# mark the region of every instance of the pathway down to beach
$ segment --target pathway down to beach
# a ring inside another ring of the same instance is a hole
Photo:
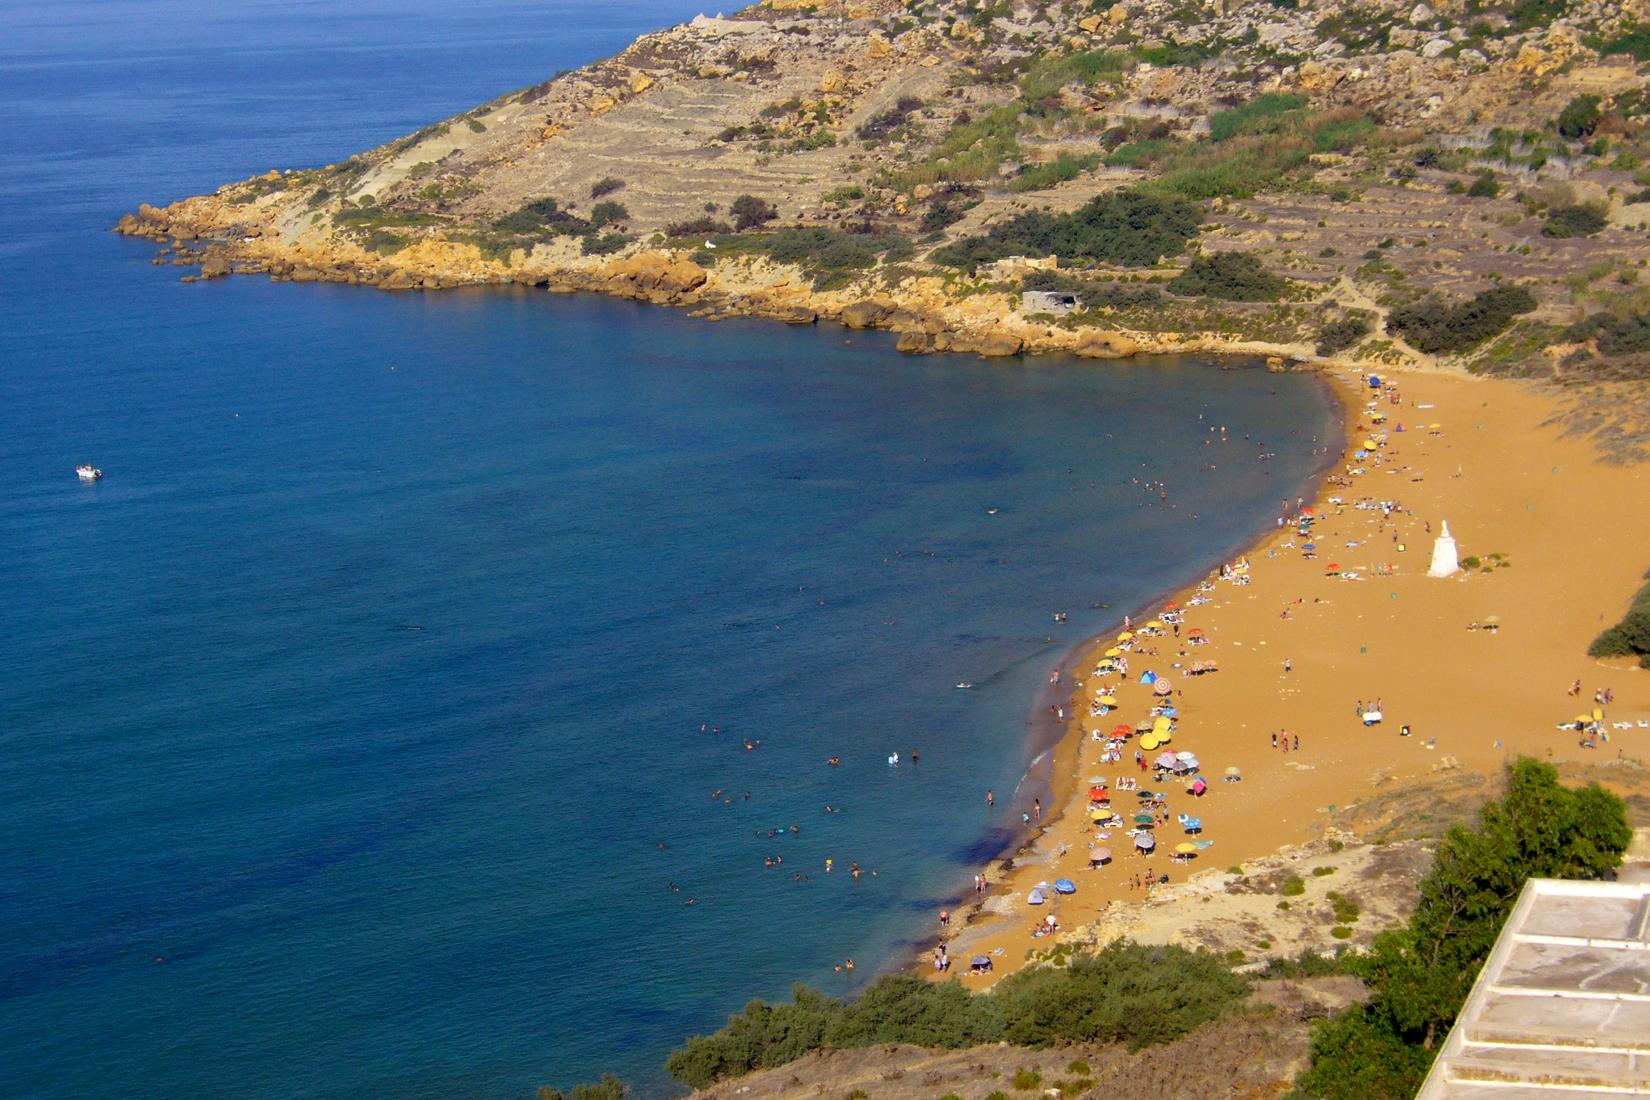
[[[1419,373],[1395,376],[1397,401],[1346,371],[1332,379],[1346,406],[1348,450],[1306,505],[1315,517],[1305,538],[1299,533],[1297,501],[1289,501],[1284,525],[1260,541],[1233,573],[1170,598],[1184,613],[1180,636],[1134,637],[1125,646],[1128,676],[1095,673],[1116,634],[1093,640],[1079,659],[1054,772],[1057,811],[1007,868],[994,866],[983,904],[951,921],[949,949],[955,975],[977,954],[993,959],[992,971],[966,978],[981,989],[1058,941],[1032,932],[1052,912],[1062,935],[1146,896],[1134,883],[1148,871],[1177,885],[1204,871],[1225,869],[1319,834],[1360,799],[1461,769],[1493,775],[1515,754],[1587,762],[1645,755],[1650,746],[1650,672],[1585,656],[1590,639],[1619,617],[1650,563],[1650,467],[1606,464],[1592,444],[1552,427],[1553,395],[1513,382]],[[1195,752],[1209,789],[1194,797],[1185,778],[1160,780],[1134,763],[1139,737],[1127,741],[1117,762],[1102,762],[1106,732],[1147,719],[1164,698],[1139,681],[1147,670],[1170,680],[1176,716],[1172,742],[1145,753],[1148,764],[1163,750]],[[1125,775],[1168,797],[1153,856],[1138,855],[1130,835],[1136,795],[1115,785]],[[1483,563],[1443,580],[1427,576],[1435,538],[1446,520],[1464,558]],[[1609,688],[1602,740],[1587,748],[1577,732],[1556,727],[1594,709],[1594,693]],[[1102,830],[1091,823],[1090,788],[1102,779],[1125,824]],[[1077,892],[1028,905],[1034,887],[1061,878],[1072,879]],[[1212,840],[1187,863],[1170,862],[1177,844]],[[1381,723],[1364,725],[1359,702],[1381,704]],[[1113,692],[1117,708],[1092,714],[1100,690]],[[1186,835],[1178,815],[1200,818],[1201,832]],[[1091,869],[1090,854],[1103,845],[1114,857]],[[1213,662],[1219,671],[1186,675],[1193,662]],[[1354,457],[1367,439],[1378,443],[1371,455]],[[1236,456],[1236,440],[1210,449]],[[1207,642],[1187,644],[1194,628]]]

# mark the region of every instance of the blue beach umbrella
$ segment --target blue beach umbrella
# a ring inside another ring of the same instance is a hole
[[[1064,878],[1055,880],[1054,887],[1057,893],[1064,894],[1072,894],[1076,892],[1075,884],[1071,880]]]
[[[1149,671],[1145,671],[1140,678],[1139,683],[1144,684],[1153,684],[1157,678],[1155,672]]]

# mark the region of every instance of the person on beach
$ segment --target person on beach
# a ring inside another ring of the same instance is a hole
[[[994,792],[988,789],[986,793],[986,803],[989,809],[990,808],[994,807]]]
[[[1293,737],[1293,749],[1298,752],[1300,748],[1300,740],[1298,734],[1294,734]]]
[[[1035,819],[1039,822],[1041,821],[1042,809],[1040,799],[1034,799],[1034,811]]]
[[[941,909],[939,916],[939,922],[942,928],[949,926],[950,915],[947,909]]]
[[[1276,749],[1278,745],[1278,735],[1276,731],[1273,731],[1271,735],[1271,744],[1274,749]]]

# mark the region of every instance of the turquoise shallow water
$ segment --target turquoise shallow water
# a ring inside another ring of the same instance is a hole
[[[1329,406],[1311,380],[1178,360],[1122,365],[900,358],[883,335],[697,320],[631,303],[498,291],[413,296],[242,279],[186,286],[105,228],[135,202],[176,197],[277,164],[320,164],[620,46],[634,33],[696,10],[675,4],[311,5],[13,4],[0,11],[0,99],[11,147],[0,163],[0,576],[0,928],[0,1095],[51,1098],[109,1087],[146,1097],[509,1097],[613,1068],[660,1092],[662,1055],[684,1035],[798,979],[849,992],[830,964],[853,955],[860,981],[897,959],[1017,821],[1035,688],[1068,646],[1157,592],[1193,577],[1263,525],[1311,472],[1310,437],[1332,431]],[[877,870],[859,881],[822,871],[825,857]],[[77,461],[103,466],[103,483],[76,484]],[[1230,443],[1204,447],[1210,424],[1226,424]]]

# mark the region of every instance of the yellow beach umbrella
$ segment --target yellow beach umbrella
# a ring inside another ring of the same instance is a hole
[[[1190,842],[1184,842],[1176,845],[1176,851],[1182,853],[1193,853],[1197,851],[1196,845]]]
[[[1155,749],[1159,746],[1160,742],[1155,734],[1146,734],[1140,742],[1142,748],[1149,751]]]
[[[1157,629],[1162,629],[1164,625],[1160,620],[1153,619],[1144,625],[1148,628]]]
[[[1119,634],[1116,639],[1119,642],[1126,642],[1131,640],[1135,637],[1134,632],[1126,631]]]
[[[1115,658],[1121,656],[1123,651],[1118,648],[1114,647],[1104,651],[1104,656],[1108,658]]]
[[[1098,701],[1100,705],[1108,707],[1115,707],[1118,705],[1116,696],[1106,695],[1100,697]]]
[[[1372,439],[1366,438],[1362,445],[1364,450],[1374,450],[1377,446],[1376,442]]]
[[[1166,729],[1162,731],[1154,731],[1151,736],[1155,739],[1157,746],[1165,745],[1172,741],[1172,733]]]
[[[1172,720],[1166,716],[1159,716],[1154,720],[1153,733],[1160,734],[1169,731],[1172,725]]]

